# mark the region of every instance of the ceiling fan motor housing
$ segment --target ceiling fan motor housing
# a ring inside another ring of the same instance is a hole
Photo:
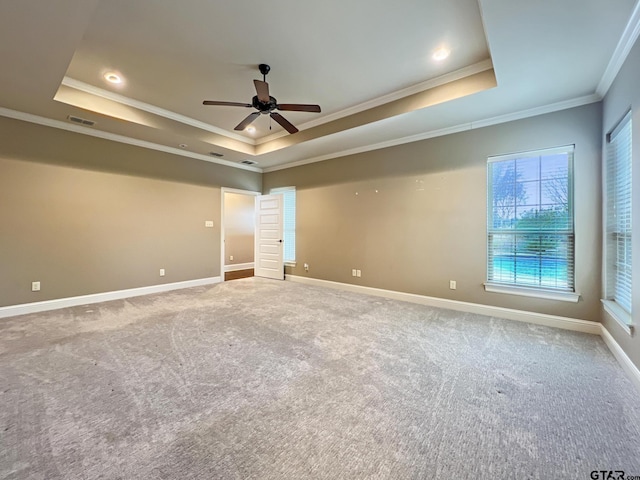
[[[256,95],[253,97],[252,102],[253,107],[260,111],[260,113],[265,114],[269,113],[277,108],[277,101],[274,97],[270,96],[269,98],[269,102],[261,102]]]

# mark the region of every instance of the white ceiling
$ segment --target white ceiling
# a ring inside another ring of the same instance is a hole
[[[635,0],[408,0],[382,1],[365,0],[310,2],[275,0],[269,2],[208,0],[8,0],[0,5],[0,114],[211,160],[210,151],[224,154],[221,162],[258,161],[257,167],[268,170],[413,140],[511,118],[597,101],[601,97],[626,45],[636,39],[631,35],[639,17]],[[261,79],[257,64],[268,63],[273,68],[267,78],[272,95],[282,103],[310,103],[322,106],[322,113],[282,112],[301,132],[290,135],[264,115],[254,123],[257,131],[252,134],[232,130],[252,109],[201,105],[204,99],[250,103],[255,92],[252,79]],[[104,81],[103,73],[116,70],[126,81],[117,87]],[[67,122],[69,114],[96,121],[94,127],[80,127]],[[451,50],[450,58],[436,63],[430,56],[441,45]]]

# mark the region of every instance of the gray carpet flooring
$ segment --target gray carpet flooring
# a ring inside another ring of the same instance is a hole
[[[627,475],[640,475],[640,396],[599,337],[299,284],[251,278],[221,284],[0,320],[0,479],[551,479],[589,479],[591,470],[624,470]]]

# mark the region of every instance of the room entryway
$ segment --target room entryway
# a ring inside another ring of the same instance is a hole
[[[254,276],[255,210],[255,200],[259,193],[255,192],[223,188],[222,192],[221,265],[221,278],[225,281]]]
[[[261,195],[257,192],[246,191],[227,188],[222,188],[221,243],[221,277],[224,281],[257,276],[284,280],[283,248],[283,198],[281,194],[269,195]]]

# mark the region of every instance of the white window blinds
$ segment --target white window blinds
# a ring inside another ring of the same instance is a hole
[[[574,291],[574,230],[573,207],[573,146],[563,147],[519,154],[490,157],[488,161],[488,203],[487,276],[488,282],[497,284],[568,291]]]
[[[629,112],[608,136],[606,168],[606,243],[605,247],[606,263],[606,296],[608,300],[613,300],[628,313],[631,314],[632,258],[631,240],[632,236],[632,204],[631,199],[632,185],[631,181],[632,161],[632,154],[631,113]]]
[[[283,194],[283,220],[284,262],[295,262],[296,254],[295,238],[296,230],[296,191],[295,187],[283,187],[270,190],[270,194]]]

